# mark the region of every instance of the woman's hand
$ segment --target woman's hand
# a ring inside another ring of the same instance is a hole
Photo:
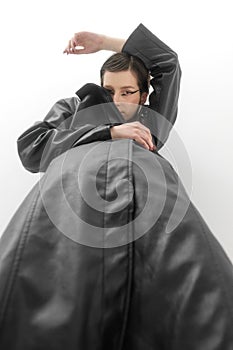
[[[75,33],[73,37],[69,40],[68,44],[63,53],[72,54],[88,54],[97,52],[101,50],[108,50],[118,52],[120,52],[124,44],[125,40],[116,38],[109,37],[104,35],[90,32],[84,31],[82,32]]]
[[[96,52],[102,50],[102,48],[104,40],[104,36],[100,34],[89,32],[88,32],[82,31],[84,32],[75,33],[73,37],[69,40],[68,44],[63,53],[72,54],[87,54]]]
[[[132,139],[136,141],[147,149],[151,151],[155,150],[156,148],[152,141],[152,136],[150,130],[140,122],[136,121],[137,122],[132,122],[126,123],[116,126],[111,127],[110,130],[112,139],[123,138],[127,138]]]

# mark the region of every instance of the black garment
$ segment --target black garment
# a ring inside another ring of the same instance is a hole
[[[157,144],[158,151],[166,141],[172,126],[175,122],[177,115],[177,110],[181,72],[177,54],[159,39],[144,26],[141,23],[130,36],[127,40],[122,50],[141,59],[149,70],[153,78],[151,81],[152,93],[150,94],[148,110],[143,109],[143,113],[137,117],[140,121],[150,128],[154,140]],[[81,126],[76,124],[77,114],[80,109],[79,105],[82,101],[83,94],[77,91],[78,98],[74,97],[60,100],[56,102],[42,122],[37,122],[20,136],[17,142],[19,155],[24,167],[31,172],[44,172],[50,163],[54,158],[72,147],[82,138],[82,143],[87,143],[98,140],[104,140],[111,139],[111,134],[109,128],[113,125],[126,122],[123,119],[110,121],[106,120],[102,125],[95,125],[88,123]],[[46,155],[42,156],[46,146]],[[154,111],[158,113],[156,119]],[[111,101],[106,97],[106,102]],[[153,113],[149,112],[150,108]]]
[[[130,139],[112,140],[105,136],[112,122],[121,123],[120,114],[108,98],[108,94],[101,88],[91,84],[83,87],[79,92],[81,97],[77,117],[68,119],[66,102],[55,106],[59,114],[50,113],[48,126],[46,121],[28,130],[19,140],[25,164],[32,170],[40,169],[39,162],[46,171],[42,178],[34,187],[22,203],[3,234],[0,243],[0,350],[75,350],[79,349],[94,350],[233,350],[233,268],[229,259],[188,197],[171,165],[156,152],[150,152]],[[59,129],[56,124],[59,118],[68,127]],[[61,147],[56,158],[56,146]],[[71,98],[69,106],[75,102]]]
[[[97,141],[81,145],[57,157],[50,165],[40,181],[34,187],[17,211],[0,240],[0,350],[75,350],[79,349],[92,350],[233,350],[233,269],[232,264],[198,212],[188,198],[183,188],[179,189],[179,179],[169,163],[156,152],[150,152],[131,139]],[[176,224],[170,233],[166,231],[171,217]],[[172,214],[177,201],[184,211]],[[88,202],[90,198],[97,204],[97,209]]]

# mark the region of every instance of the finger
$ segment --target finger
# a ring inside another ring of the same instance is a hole
[[[143,130],[147,133],[149,137],[151,137],[151,133],[149,128],[143,125],[142,127],[142,131]]]
[[[77,33],[75,33],[73,39],[73,41],[76,47],[77,45],[78,47],[78,43],[81,42],[81,41]]]
[[[69,53],[74,53],[76,45],[73,40],[73,37],[69,42],[69,47],[68,45],[69,49]]]
[[[138,123],[137,126],[138,129],[144,131],[151,139],[152,137],[152,136],[149,128],[142,124],[143,123],[137,122]]]
[[[66,49],[62,52],[65,53],[68,55],[70,52],[68,47],[66,47]]]
[[[74,49],[73,49],[71,53],[74,54],[84,54],[88,52],[84,49],[82,48],[76,48]]]
[[[70,41],[69,41],[67,46],[65,48],[63,52],[63,53],[67,53],[68,54],[69,53],[70,45]]]
[[[147,136],[145,137],[147,137],[147,141],[151,149],[155,148],[154,147],[154,145],[152,135],[149,129],[147,130],[145,130]]]
[[[69,40],[67,47],[66,51],[67,49],[67,53],[70,53],[71,47],[71,40]]]
[[[148,145],[144,140],[145,139],[140,138],[139,136],[135,136],[133,140],[137,141],[138,143],[142,145],[142,146],[148,150],[149,150],[149,146]]]
[[[71,44],[71,49],[74,50],[75,50],[76,45],[77,46],[76,42],[74,38],[72,38],[71,41],[70,46]]]
[[[147,130],[142,130],[140,135],[142,139],[146,142],[150,149],[153,149],[154,145],[152,141],[152,136],[150,132],[149,131],[149,136]]]
[[[135,122],[134,125],[134,127],[131,122],[126,125],[130,128],[131,132],[130,131],[131,136],[129,136],[142,144],[142,145],[148,149],[152,150],[154,149],[154,145],[152,141],[152,136],[149,129],[139,122]],[[133,127],[132,129],[132,125]]]

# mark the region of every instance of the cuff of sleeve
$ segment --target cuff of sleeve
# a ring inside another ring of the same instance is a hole
[[[103,128],[102,131],[101,139],[104,141],[104,140],[108,140],[111,139],[111,130],[110,132],[111,125],[105,125],[101,128]]]

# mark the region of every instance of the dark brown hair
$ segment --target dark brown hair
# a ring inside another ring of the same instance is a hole
[[[145,92],[148,93],[149,91],[149,72],[142,61],[138,58],[136,57],[123,52],[119,52],[114,54],[107,59],[102,66],[100,71],[101,85],[102,87],[103,85],[103,81],[104,73],[107,71],[111,72],[115,72],[124,71],[129,69],[133,72],[135,73],[140,91],[141,93]]]

